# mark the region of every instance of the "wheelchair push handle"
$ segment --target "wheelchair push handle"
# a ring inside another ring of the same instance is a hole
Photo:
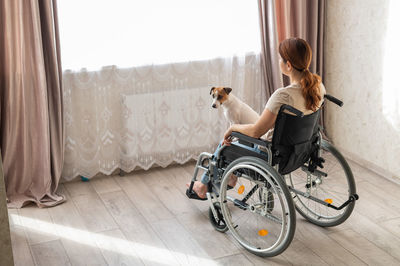
[[[324,98],[325,98],[341,107],[343,106],[343,102],[340,100],[330,95],[326,94],[325,94]]]

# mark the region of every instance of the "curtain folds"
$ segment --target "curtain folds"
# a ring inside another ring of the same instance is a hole
[[[310,71],[319,75],[323,78],[324,74],[323,64],[324,52],[324,40],[325,14],[326,0],[275,0],[276,6],[277,29],[279,42],[290,37],[298,37],[307,41],[311,46],[313,53],[312,61],[310,67]]]
[[[31,202],[35,203],[40,207],[47,207],[56,205],[65,201],[64,196],[55,194],[62,171],[64,147],[63,142],[63,111],[61,83],[61,66],[57,23],[56,0],[6,0],[0,2],[0,137],[0,141],[7,195],[9,200],[8,206],[19,208]]]
[[[261,33],[262,48],[262,59],[264,70],[264,76],[267,96],[270,96],[275,90],[283,85],[288,85],[289,81],[287,77],[282,77],[279,68],[278,46],[281,41],[290,37],[297,37],[305,39],[310,45],[313,52],[313,56],[310,68],[311,71],[320,75],[323,80],[324,74],[323,64],[324,44],[325,10],[326,0],[259,0],[259,13]]]
[[[298,37],[306,40],[310,44],[313,54],[310,66],[310,71],[321,76],[323,83],[324,81],[324,49],[326,6],[326,0],[276,0],[277,29],[279,41],[291,37]],[[320,119],[320,123],[325,129],[325,109],[324,108]],[[285,79],[283,84],[288,85],[289,81]]]
[[[261,35],[261,54],[263,70],[263,77],[267,99],[271,96],[274,91],[282,86],[282,75],[279,66],[278,44],[279,46],[277,31],[276,32],[277,27],[275,15],[275,2],[270,0],[258,0],[259,10],[260,29]]]
[[[259,0],[259,11],[262,46],[262,56],[265,86],[266,93],[268,97],[279,87],[289,85],[289,78],[280,73],[279,65],[278,46],[281,41],[287,38],[294,37],[298,37],[306,40],[310,45],[313,52],[312,61],[310,65],[310,71],[321,76],[323,82],[324,80],[324,40],[326,8],[326,0]],[[325,127],[324,122],[325,110],[322,110],[321,120],[320,123]]]

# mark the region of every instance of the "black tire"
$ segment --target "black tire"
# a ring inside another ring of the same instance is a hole
[[[356,186],[352,172],[347,162],[337,149],[327,141],[321,140],[321,157],[325,159],[324,168],[316,169],[327,174],[327,177],[314,175],[307,177],[307,173],[300,168],[285,177],[287,177],[287,184],[295,189],[309,194],[319,199],[333,204],[338,207],[348,200],[350,196],[356,194]],[[341,210],[336,210],[301,195],[292,190],[291,192],[296,209],[299,214],[312,223],[322,227],[336,226],[342,223],[349,217],[353,210],[355,205],[355,200]]]
[[[278,255],[284,251],[290,244],[294,235],[296,224],[295,210],[290,193],[281,175],[263,160],[255,157],[242,157],[232,162],[225,171],[222,180],[220,192],[220,198],[222,213],[225,221],[234,238],[245,248],[256,255],[266,257],[270,257]],[[233,189],[228,190],[227,185],[230,177],[232,173],[238,177],[238,181]]]
[[[209,219],[212,225],[218,232],[225,233],[228,229],[228,228],[223,218],[223,216],[221,210],[220,203],[218,202],[216,203],[214,203],[214,207],[217,213],[218,218],[218,222],[215,218],[211,209],[211,207],[209,207]]]

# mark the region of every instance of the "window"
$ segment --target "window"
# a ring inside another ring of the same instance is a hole
[[[58,0],[58,8],[63,69],[96,69],[110,65],[116,65],[120,67],[130,67],[151,64],[158,64],[224,57],[243,54],[249,52],[259,52],[260,48],[258,10],[257,1],[238,0],[93,0]]]
[[[386,119],[392,126],[396,132],[400,133],[400,87],[397,79],[400,56],[400,51],[398,46],[400,39],[398,32],[398,28],[400,24],[400,18],[399,14],[400,10],[400,2],[397,0],[390,0],[389,5],[387,18],[386,37],[384,41],[384,50],[383,67],[382,71],[383,75],[382,79],[383,83],[382,104],[383,113]]]

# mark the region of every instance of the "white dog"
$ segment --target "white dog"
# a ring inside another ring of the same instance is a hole
[[[211,94],[213,98],[212,107],[217,108],[222,107],[225,116],[232,126],[234,124],[253,124],[259,119],[259,114],[253,110],[250,106],[243,102],[231,93],[232,89],[228,87],[212,87],[210,91],[210,96]]]

